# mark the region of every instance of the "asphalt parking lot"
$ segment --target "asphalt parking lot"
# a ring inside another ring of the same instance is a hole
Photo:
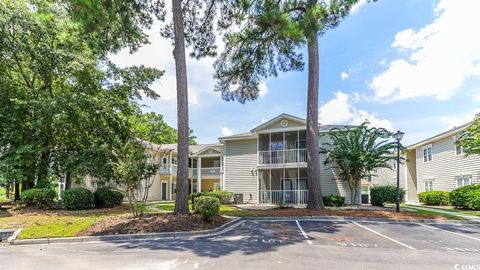
[[[422,250],[450,251],[480,253],[480,225],[468,224],[455,225],[451,224],[428,224],[395,222],[391,223],[381,222],[349,222],[302,220],[292,221],[248,221],[241,224],[234,230],[217,238],[217,239],[236,240],[249,239],[252,243],[277,244],[285,244],[289,242],[304,242],[308,245],[316,245],[337,246],[357,248],[378,248]]]
[[[163,239],[133,240],[113,242],[105,241],[81,243],[47,244],[16,246],[0,246],[0,269],[88,269],[94,267],[98,269],[265,269],[399,269],[461,269],[476,270],[480,269],[480,225],[456,225],[440,224],[428,225],[416,223],[354,222],[319,221],[307,220],[244,221],[222,235],[189,239]]]

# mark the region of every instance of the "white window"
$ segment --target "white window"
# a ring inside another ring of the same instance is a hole
[[[394,170],[397,168],[397,160],[394,160],[392,161],[393,165],[394,166],[392,166]]]
[[[172,164],[176,164],[175,165],[177,164],[177,159],[176,158],[172,158]]]
[[[423,161],[426,162],[432,161],[432,145],[428,145],[428,146],[423,147]]]
[[[471,180],[472,176],[470,175],[463,175],[461,176],[457,176],[455,177],[456,183],[456,187],[462,187],[468,185],[470,185]]]
[[[373,171],[374,174],[377,174],[378,173],[378,169],[376,168],[374,168]]]
[[[213,160],[213,167],[220,167],[220,160]]]
[[[295,143],[296,149],[305,149],[306,147],[306,140],[297,140]]]
[[[424,190],[427,191],[433,191],[434,189],[434,179],[428,179],[424,181]]]
[[[464,151],[463,153],[463,147],[456,144],[458,138],[455,135],[454,139],[455,153],[457,155],[463,155]]]
[[[163,158],[162,159],[162,164],[167,164],[167,158],[165,157]]]

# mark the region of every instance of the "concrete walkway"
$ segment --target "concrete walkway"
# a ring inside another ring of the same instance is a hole
[[[467,220],[474,221],[480,223],[480,217],[472,215],[460,213],[459,212],[449,211],[431,207],[424,207],[421,205],[417,205],[407,204],[405,207],[418,210],[423,210],[444,214],[450,215],[466,219]]]

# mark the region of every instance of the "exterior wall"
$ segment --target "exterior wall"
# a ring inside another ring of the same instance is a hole
[[[407,187],[406,188],[407,192],[406,197],[406,201],[411,202],[418,202],[418,198],[417,195],[418,191],[417,180],[416,182],[417,177],[416,164],[417,164],[416,157],[416,153],[415,151],[407,150],[406,154],[407,160],[407,167],[405,173],[406,179],[406,183]]]
[[[463,155],[456,155],[455,151],[454,138],[452,137],[451,137],[432,142],[432,161],[426,162],[423,161],[423,148],[421,147],[415,149],[416,154],[417,176],[417,180],[418,192],[424,192],[424,181],[430,178],[434,178],[434,190],[439,190],[450,191],[456,188],[456,182],[455,177],[462,175],[472,175],[471,183],[480,183],[480,155],[474,155],[466,157]]]
[[[224,173],[225,181],[225,185],[224,189],[235,194],[243,194],[244,203],[257,203],[258,188],[257,177],[252,171],[256,169],[257,161],[257,139],[246,139],[248,140],[226,141],[225,144],[225,168]]]
[[[201,186],[201,190],[202,192],[206,192],[213,191],[214,189],[214,184],[216,183],[220,183],[220,179],[202,179]]]
[[[338,175],[338,169],[332,168],[330,164],[328,165],[323,165],[326,158],[326,154],[320,154],[320,179],[322,191],[323,196],[330,195],[340,195],[345,197],[345,203],[349,205],[351,201],[350,196],[350,189],[348,185],[347,181],[340,179]],[[322,145],[328,142],[332,142],[325,136],[321,136],[319,139],[319,144]],[[358,196],[360,197],[360,184],[359,186]]]

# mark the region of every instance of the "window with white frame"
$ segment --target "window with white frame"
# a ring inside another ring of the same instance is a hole
[[[457,142],[458,138],[456,135],[454,138],[455,154],[456,155],[463,155],[464,151],[463,153],[463,147],[459,145],[457,145]]]
[[[397,168],[397,160],[392,160],[392,166],[394,170]]]
[[[432,161],[432,145],[428,145],[424,147],[423,148],[423,161],[426,162]]]
[[[433,191],[434,189],[434,179],[426,179],[424,182],[424,191]]]
[[[373,171],[374,174],[377,174],[378,173],[378,169],[376,168],[374,168]]]
[[[455,177],[456,183],[456,188],[465,186],[470,185],[472,176],[470,175],[460,175],[462,176],[457,176]]]

